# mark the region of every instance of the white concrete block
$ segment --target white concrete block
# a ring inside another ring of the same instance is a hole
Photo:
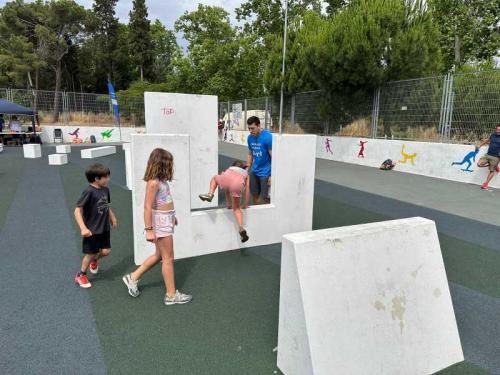
[[[0,143],[0,152],[3,152],[3,143]]]
[[[71,146],[69,145],[60,145],[56,146],[56,153],[63,154],[67,154],[71,153]]]
[[[161,147],[170,151],[174,155],[175,167],[174,180],[171,185],[179,224],[176,228],[175,241],[175,253],[176,259],[196,256],[246,247],[263,245],[280,242],[283,234],[293,232],[308,230],[312,229],[312,218],[315,165],[315,135],[291,135],[273,136],[272,184],[271,189],[272,200],[270,205],[254,206],[244,211],[244,219],[250,240],[242,245],[231,209],[215,209],[191,212],[191,187],[190,180],[189,136],[181,135],[132,135],[131,147],[133,178],[132,188],[134,227],[134,251],[136,264],[141,264],[145,258],[154,252],[154,245],[145,241],[143,232],[144,225],[143,212],[145,184],[142,180],[149,155],[154,148]]]
[[[41,149],[41,145],[39,144],[24,144],[23,147],[24,158],[39,158],[42,156]]]
[[[285,235],[283,240],[281,274],[278,350],[278,366],[285,375],[332,374],[431,374],[463,360],[463,355],[435,224],[429,220],[420,218],[398,220]]]
[[[145,100],[145,116],[146,130],[148,134],[184,134],[190,136],[190,150],[189,154],[191,169],[191,208],[214,207],[218,205],[218,196],[214,197],[212,203],[203,202],[199,200],[198,195],[207,192],[211,178],[218,173],[218,132],[217,128],[218,120],[218,101],[217,96],[170,93],[160,93],[146,92],[144,96]]]
[[[67,154],[51,154],[48,156],[49,164],[50,165],[63,165],[68,163],[68,159]]]
[[[91,159],[95,158],[109,155],[117,153],[116,152],[116,147],[114,146],[104,146],[102,147],[92,148],[81,150],[81,158],[84,159]]]
[[[131,143],[127,142],[122,144],[122,147],[124,151],[125,155],[125,160],[126,180],[126,185],[129,190],[132,190],[132,177],[131,156],[131,151],[130,144]]]

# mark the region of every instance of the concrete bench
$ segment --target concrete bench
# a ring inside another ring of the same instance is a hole
[[[23,150],[24,158],[41,158],[42,154],[41,152],[41,148],[40,144],[24,144],[23,146]]]
[[[101,147],[93,148],[81,150],[81,158],[84,159],[91,159],[95,158],[109,155],[117,153],[116,152],[116,147],[114,146],[105,146]]]
[[[3,145],[4,144],[0,143],[0,152],[4,151],[3,150]]]
[[[71,153],[71,146],[69,145],[60,145],[56,146],[56,153],[61,154],[66,154]]]
[[[68,159],[67,154],[51,154],[48,156],[49,164],[50,165],[63,165],[68,163]]]

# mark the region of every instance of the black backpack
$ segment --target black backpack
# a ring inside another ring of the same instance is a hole
[[[382,164],[380,167],[381,170],[392,170],[395,166],[395,165],[391,159],[386,159]]]
[[[90,138],[90,142],[92,143],[96,143],[96,139],[94,135],[91,135]]]

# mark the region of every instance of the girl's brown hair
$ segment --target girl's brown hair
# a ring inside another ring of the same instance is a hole
[[[145,181],[156,179],[163,181],[171,181],[173,178],[173,155],[165,149],[157,148],[151,152],[146,169],[143,179]]]

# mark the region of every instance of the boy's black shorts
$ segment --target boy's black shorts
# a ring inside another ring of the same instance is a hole
[[[84,237],[82,243],[82,252],[85,254],[97,254],[100,250],[105,249],[111,249],[110,238],[110,232],[108,231],[101,234],[95,234],[89,237]]]

